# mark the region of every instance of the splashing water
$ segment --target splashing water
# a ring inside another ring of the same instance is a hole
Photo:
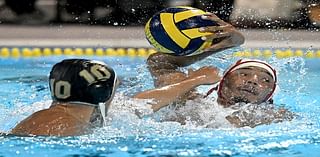
[[[53,137],[0,137],[1,148],[0,153],[6,156],[58,156],[141,156],[244,156],[263,156],[267,154],[271,156],[317,156],[316,152],[319,150],[320,137],[319,112],[320,114],[318,80],[320,73],[317,67],[317,61],[294,58],[280,60],[273,58],[266,60],[274,65],[279,73],[279,83],[280,89],[274,98],[276,107],[285,107],[296,115],[293,120],[267,125],[261,125],[254,128],[249,127],[235,128],[224,118],[229,115],[234,115],[246,120],[252,117],[251,113],[258,117],[268,112],[265,108],[268,104],[259,108],[251,104],[240,105],[227,109],[221,107],[215,102],[216,95],[203,99],[188,101],[185,106],[177,108],[177,112],[166,107],[157,113],[152,113],[150,106],[151,100],[138,100],[130,98],[131,94],[144,90],[152,88],[151,77],[145,65],[144,60],[118,59],[109,58],[104,61],[111,65],[119,72],[122,82],[108,113],[108,123],[106,127],[97,129],[93,134],[76,137],[67,137],[63,138]],[[29,60],[0,62],[0,86],[3,91],[0,95],[1,103],[0,111],[2,115],[0,119],[0,130],[9,131],[15,124],[34,112],[49,107],[51,103],[47,84],[44,80],[52,65],[61,59],[55,58],[42,61]],[[207,64],[217,66],[221,72],[234,62],[237,58],[231,58],[226,52],[209,58],[196,64],[192,68],[197,68]],[[185,118],[185,125],[172,121],[166,121],[170,116],[174,117],[181,113]],[[210,87],[198,87],[199,93],[205,93]],[[18,74],[12,73],[6,74],[6,71],[14,71]],[[253,123],[262,119],[257,118]],[[29,80],[36,80],[41,80],[37,82]],[[37,76],[32,78],[27,76]],[[30,97],[33,93],[37,94]]]

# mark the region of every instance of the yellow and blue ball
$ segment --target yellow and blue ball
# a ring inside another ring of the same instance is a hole
[[[201,16],[207,13],[202,10],[190,7],[180,7],[173,7],[167,8],[155,14],[147,23],[145,27],[145,31],[146,37],[150,44],[155,47],[158,51],[171,54],[176,56],[180,56],[193,55],[203,52],[203,49],[208,48],[213,43],[210,41],[205,41],[201,39],[202,36],[206,36],[212,34],[208,32],[199,32],[199,27],[214,26],[219,25],[215,22],[210,20],[202,20]]]

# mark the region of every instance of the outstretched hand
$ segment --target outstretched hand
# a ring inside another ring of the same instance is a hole
[[[202,32],[213,33],[210,35],[204,36],[203,35],[202,40],[211,41],[217,39],[221,39],[223,40],[218,43],[213,43],[213,45],[204,51],[215,51],[218,49],[223,49],[238,46],[244,43],[244,39],[243,35],[236,30],[235,27],[228,23],[222,20],[214,14],[212,13],[208,13],[204,15],[202,15],[202,19],[205,20],[210,20],[215,22],[219,25],[217,26],[211,26],[203,27],[199,28],[199,31]]]
[[[210,66],[206,66],[199,69],[194,71],[195,70],[189,69],[188,72],[188,78],[195,78],[200,77],[203,85],[207,85],[214,84],[220,81],[221,78],[218,73],[219,73],[219,70],[217,68]]]
[[[216,14],[209,13],[206,14],[201,16],[202,19],[205,20],[210,20],[217,23],[219,25],[215,26],[211,26],[203,27],[199,28],[199,31],[202,32],[206,32],[213,33],[212,35],[204,36],[201,38],[204,40],[211,40],[223,37],[226,37],[231,36],[231,30],[232,30],[236,29],[230,24],[226,22],[225,22],[215,15]]]

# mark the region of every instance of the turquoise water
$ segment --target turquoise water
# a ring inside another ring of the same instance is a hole
[[[109,126],[96,130],[93,134],[76,137],[67,137],[63,138],[53,137],[26,137],[6,136],[0,137],[0,156],[110,156],[117,156],[121,157],[130,156],[252,156],[264,157],[269,156],[294,157],[303,156],[314,157],[319,156],[320,145],[320,102],[320,88],[319,84],[320,72],[319,59],[302,59],[298,58],[278,59],[271,58],[267,60],[278,69],[280,90],[275,96],[275,103],[284,106],[298,115],[295,119],[289,122],[275,123],[268,125],[262,125],[255,128],[206,128],[189,125],[182,125],[172,122],[157,122],[150,119],[138,119],[127,114],[126,108],[113,110],[111,114],[116,114]],[[50,97],[47,80],[48,74],[53,64],[59,61],[64,57],[51,57],[47,58],[25,59],[0,59],[0,130],[5,132],[10,130],[18,122],[35,111],[47,107],[50,103]],[[139,91],[152,88],[153,84],[144,62],[144,58],[115,57],[111,58],[92,57],[92,59],[102,60],[113,67],[118,72],[122,82],[118,91],[121,95],[116,97],[114,106],[128,103],[140,103],[129,99],[129,96]],[[195,68],[209,64],[213,64],[223,70],[237,59],[222,55],[211,57],[192,66]],[[198,90],[205,91],[205,87]]]

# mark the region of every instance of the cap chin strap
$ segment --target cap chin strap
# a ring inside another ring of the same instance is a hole
[[[215,86],[208,91],[204,97],[205,98],[209,96],[213,91],[217,91],[218,90],[218,86],[220,86],[218,85],[216,86]]]
[[[94,104],[85,102],[75,101],[71,101],[67,102],[63,102],[65,103],[78,104],[83,105],[96,107],[98,105]]]
[[[106,126],[106,104],[109,105],[110,105],[114,95],[115,91],[117,87],[117,75],[115,71],[114,74],[115,72],[115,76],[113,86],[112,92],[110,96],[109,100],[108,100],[105,102],[101,102],[97,105],[99,105],[100,112],[103,118],[103,126]]]
[[[105,103],[100,103],[98,104],[99,106],[100,112],[102,116],[103,120],[103,126],[106,126],[106,116]]]

